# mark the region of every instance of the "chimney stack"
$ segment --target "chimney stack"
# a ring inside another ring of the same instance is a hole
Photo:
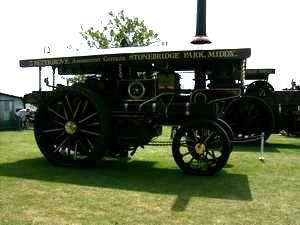
[[[206,0],[197,0],[197,15],[196,30],[196,34],[192,41],[190,42],[193,44],[207,44],[211,43],[211,42],[206,35]]]

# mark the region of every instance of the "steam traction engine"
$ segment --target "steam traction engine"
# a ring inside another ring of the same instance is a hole
[[[223,100],[229,100],[240,95],[243,80],[246,72],[246,60],[250,55],[250,49],[200,50],[170,51],[147,51],[139,52],[134,47],[134,53],[130,53],[128,48],[124,48],[122,53],[114,54],[108,51],[97,55],[24,60],[20,60],[20,67],[37,67],[41,73],[43,67],[53,67],[53,81],[55,73],[62,75],[86,74],[86,81],[72,86],[53,85],[53,91],[42,91],[34,92],[35,101],[38,106],[34,130],[37,143],[41,151],[47,160],[56,165],[77,166],[85,166],[93,164],[97,160],[106,155],[120,156],[129,152],[135,152],[138,147],[142,147],[161,134],[162,125],[173,125],[178,127],[172,143],[172,153],[177,164],[185,173],[201,175],[210,175],[216,173],[224,167],[229,157],[232,147],[233,132],[226,122],[218,118],[224,107]],[[194,76],[194,89],[182,89],[181,79],[188,74]]]
[[[298,86],[292,80],[292,88],[279,91],[275,91],[272,85],[268,81],[269,74],[275,74],[275,69],[247,69],[245,79],[248,80],[255,80],[245,87],[241,96],[228,104],[225,110],[223,118],[231,125],[236,138],[241,137],[241,138],[246,137],[256,136],[265,131],[265,140],[269,137],[271,133],[277,133],[283,130],[289,134],[300,135],[300,91]]]

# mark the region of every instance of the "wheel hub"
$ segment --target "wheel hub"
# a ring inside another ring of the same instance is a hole
[[[206,148],[204,144],[202,143],[197,143],[194,148],[195,150],[199,155],[205,152]]]
[[[65,130],[67,134],[74,135],[72,134],[76,133],[77,129],[77,127],[76,123],[72,121],[68,121],[65,125]]]

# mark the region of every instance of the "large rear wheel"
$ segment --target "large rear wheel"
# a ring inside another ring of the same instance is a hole
[[[97,158],[103,154],[104,150],[105,132],[103,124],[105,118],[103,112],[103,106],[100,98],[84,90],[70,90],[70,89],[53,92],[53,95],[48,99],[47,103],[41,104],[37,112],[34,130],[37,143],[42,153],[48,161],[55,165],[70,166],[88,166],[93,165]]]

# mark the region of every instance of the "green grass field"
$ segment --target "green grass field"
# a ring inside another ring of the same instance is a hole
[[[235,147],[227,166],[218,175],[211,177],[196,177],[183,175],[174,162],[171,153],[170,147],[164,147],[146,146],[145,150],[138,151],[130,161],[118,160],[109,160],[101,161],[97,167],[92,169],[83,169],[57,168],[50,165],[41,155],[35,143],[32,131],[16,131],[14,132],[0,132],[0,224],[102,224],[200,224],[238,224],[245,225],[249,224],[295,225],[300,223],[300,139],[277,135],[273,135],[265,146],[265,162],[258,161],[259,147],[250,145]]]

